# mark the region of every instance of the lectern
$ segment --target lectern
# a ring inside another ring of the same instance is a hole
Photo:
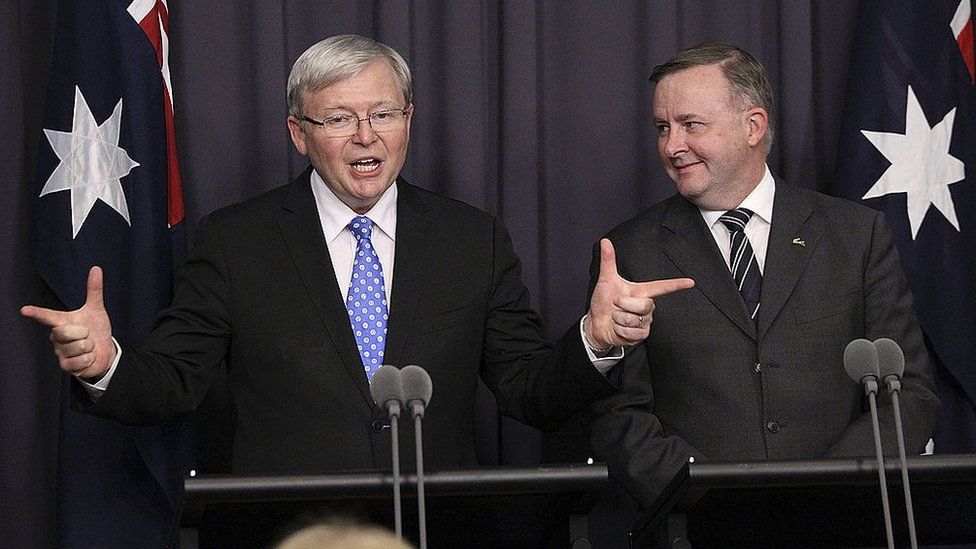
[[[871,459],[836,459],[810,461],[695,464],[683,468],[635,527],[632,537],[632,547],[674,548],[749,547],[882,547],[886,545],[876,460]],[[909,459],[908,464],[919,545],[976,543],[976,454],[945,456],[922,456]],[[908,546],[907,522],[897,459],[886,463],[893,526],[897,546]]]
[[[525,468],[488,468],[469,470],[431,472],[424,476],[427,507],[428,542],[430,547],[570,547],[584,549],[589,547],[586,515],[595,498],[606,487],[607,473],[603,465],[580,465]],[[264,547],[302,520],[337,514],[392,527],[392,475],[385,472],[307,476],[239,477],[220,476],[188,479],[186,483],[184,526],[201,528],[200,547]],[[405,474],[403,483],[404,507],[404,535],[417,543],[416,477]]]

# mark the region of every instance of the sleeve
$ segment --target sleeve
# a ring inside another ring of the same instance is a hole
[[[173,305],[158,315],[148,343],[141,349],[125,348],[110,385],[94,403],[79,386],[75,392],[74,405],[83,411],[135,425],[155,423],[195,409],[206,394],[228,350],[231,332],[231,315],[228,303],[229,283],[219,234],[208,217],[199,224],[193,248],[177,276]]]
[[[606,462],[609,474],[645,509],[654,501],[687,462],[707,460],[706,456],[679,437],[666,433],[654,412],[654,394],[649,371],[653,364],[653,351],[646,342],[628,351],[620,362],[608,374],[609,381],[620,388],[616,393],[595,402],[584,415],[591,445],[598,458]],[[595,284],[599,274],[599,245],[595,249],[590,271],[590,292]]]
[[[870,340],[886,337],[899,343],[904,352],[906,362],[901,384],[902,388],[899,399],[906,447],[906,452],[917,454],[922,452],[935,427],[941,405],[936,394],[933,365],[912,305],[912,296],[883,214],[879,212],[875,215],[864,273],[865,302],[864,307],[865,318],[864,337]],[[873,455],[875,451],[870,412],[865,398],[864,413],[849,426],[828,452],[828,457]],[[884,454],[898,454],[893,404],[885,389],[879,391],[878,410]]]
[[[482,354],[481,377],[496,397],[500,411],[522,422],[544,430],[556,429],[566,420],[592,402],[613,392],[615,388],[594,366],[588,357],[579,333],[578,322],[574,322],[554,347],[544,340],[542,325],[537,313],[530,307],[529,292],[522,282],[520,262],[514,251],[510,237],[497,218],[492,227],[492,272],[484,334],[484,350]]]

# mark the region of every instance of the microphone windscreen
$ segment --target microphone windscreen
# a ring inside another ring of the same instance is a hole
[[[873,343],[866,339],[855,339],[848,344],[844,352],[844,366],[849,376],[858,383],[860,384],[865,376],[870,376],[878,377],[879,373],[879,366],[878,353]]]
[[[426,407],[429,403],[432,395],[432,381],[429,375],[422,367],[415,365],[409,365],[402,368],[401,372],[403,384],[403,390],[404,402],[408,403],[414,400],[421,400]]]
[[[392,400],[403,402],[403,387],[401,371],[395,367],[390,365],[381,365],[372,376],[370,383],[370,392],[377,405],[385,407],[386,403]]]
[[[881,338],[874,341],[874,345],[878,354],[879,370],[882,378],[890,375],[894,375],[900,378],[904,372],[905,364],[905,359],[903,351],[897,342],[888,338]]]

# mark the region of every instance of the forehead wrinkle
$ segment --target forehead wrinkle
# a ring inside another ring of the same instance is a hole
[[[367,110],[372,110],[381,106],[396,105],[400,104],[397,101],[389,99],[375,100],[367,105]],[[343,110],[351,112],[355,112],[355,109],[349,106],[342,104],[337,104],[333,105],[326,105],[322,107],[322,110]]]

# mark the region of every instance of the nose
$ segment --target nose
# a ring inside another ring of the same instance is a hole
[[[357,130],[353,137],[354,142],[367,146],[371,144],[377,140],[377,133],[374,131],[368,118],[359,119]]]
[[[667,135],[662,137],[662,146],[663,150],[668,157],[671,158],[675,157],[687,151],[687,145],[685,140],[681,131],[673,129],[667,133]]]

